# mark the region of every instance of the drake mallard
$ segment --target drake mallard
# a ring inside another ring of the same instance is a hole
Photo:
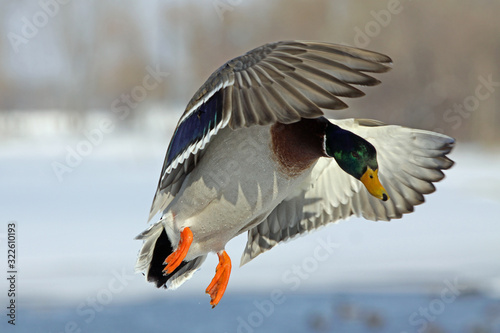
[[[390,70],[391,59],[386,55],[361,49],[322,42],[304,41],[282,41],[264,45],[228,62],[214,72],[192,98],[178,123],[168,148],[150,213],[150,220],[161,211],[161,220],[136,237],[144,242],[137,261],[136,269],[145,273],[146,279],[158,287],[175,288],[191,277],[204,261],[208,253],[215,252],[219,258],[215,276],[206,291],[211,297],[210,305],[216,306],[225,292],[231,270],[231,261],[224,249],[227,242],[242,233],[248,232],[248,241],[241,260],[242,265],[281,242],[322,226],[355,215],[371,220],[391,220],[413,211],[413,207],[424,202],[424,195],[435,191],[434,183],[445,177],[441,170],[450,168],[453,163],[446,155],[451,151],[455,139],[439,133],[386,124],[375,120],[357,119],[334,120],[325,118],[322,109],[336,110],[348,107],[339,97],[358,97],[365,94],[352,85],[372,86],[381,82],[366,73],[381,73]]]

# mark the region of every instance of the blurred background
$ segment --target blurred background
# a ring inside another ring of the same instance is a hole
[[[72,0],[0,1],[0,201],[2,266],[7,270],[7,223],[17,223],[17,316],[15,329],[3,314],[0,327],[25,331],[66,332],[99,332],[161,330],[207,332],[500,332],[500,227],[497,215],[500,204],[500,150],[497,145],[500,138],[500,38],[500,1],[334,1],[264,0],[150,1]],[[209,75],[224,62],[262,44],[273,41],[292,39],[320,40],[365,48],[387,54],[393,59],[393,70],[377,76],[383,82],[380,86],[363,89],[368,96],[348,101],[349,110],[328,113],[332,117],[360,117],[441,132],[457,138],[457,146],[450,157],[457,162],[424,205],[405,218],[388,223],[350,219],[279,246],[239,269],[237,264],[247,238],[244,234],[230,243],[227,250],[233,261],[233,271],[226,295],[214,311],[204,291],[215,271],[216,257],[212,255],[193,278],[176,291],[157,290],[132,270],[141,243],[132,239],[146,227],[147,217],[169,140],[188,100]],[[328,260],[314,258],[316,247],[331,244]],[[7,284],[0,283],[1,308],[8,306]]]

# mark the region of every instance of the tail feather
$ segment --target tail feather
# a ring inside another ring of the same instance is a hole
[[[155,284],[158,288],[162,287],[174,289],[178,287],[184,282],[189,279],[205,260],[206,256],[201,256],[189,261],[183,261],[171,274],[164,274],[164,261],[174,250],[171,242],[163,226],[162,222],[158,222],[135,238],[144,240],[143,246],[139,254],[136,265],[136,271],[145,272],[146,280]]]

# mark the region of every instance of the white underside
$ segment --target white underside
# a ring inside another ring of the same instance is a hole
[[[234,131],[226,127],[211,141],[203,158],[196,167],[185,179],[182,188],[164,212],[162,220],[172,244],[178,244],[181,230],[188,226],[193,233],[193,241],[185,260],[189,261],[208,252],[218,252],[224,249],[226,243],[239,234],[248,230],[263,221],[274,208],[291,192],[299,188],[310,173],[306,172],[295,178],[290,178],[280,172],[271,150],[270,126],[255,126]]]

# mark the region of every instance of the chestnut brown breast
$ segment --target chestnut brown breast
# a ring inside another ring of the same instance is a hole
[[[324,131],[327,125],[322,118],[316,119],[303,119],[298,122],[290,124],[277,123],[271,126],[271,147],[274,154],[273,157],[279,166],[280,172],[292,178],[296,177],[308,169],[321,157],[326,156],[324,152]]]

